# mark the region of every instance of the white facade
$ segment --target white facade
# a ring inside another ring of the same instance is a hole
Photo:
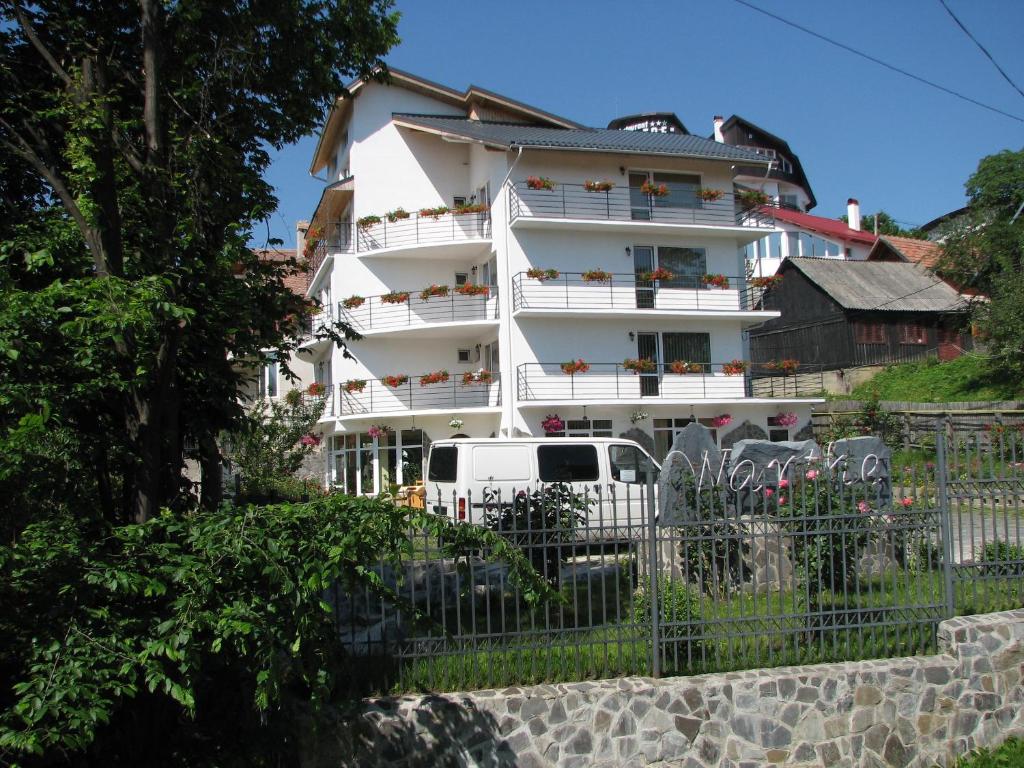
[[[480,112],[479,105],[459,105],[453,91],[408,86],[400,79],[392,85],[362,83],[338,110],[322,139],[313,170],[325,169],[330,185],[310,227],[322,237],[309,290],[336,318],[351,323],[364,337],[350,344],[351,360],[326,343],[312,341],[302,353],[330,394],[321,426],[327,449],[326,481],[353,493],[374,493],[416,480],[428,442],[458,434],[472,437],[543,435],[542,420],[557,414],[569,435],[618,436],[639,428],[659,456],[687,421],[731,415],[731,423],[716,430],[720,439],[746,420],[782,440],[807,425],[813,400],[751,398],[746,376],[729,374],[723,364],[747,358],[743,329],[778,314],[756,310],[744,274],[744,246],[772,232],[770,223],[739,222],[731,197],[734,181],[731,161],[531,148],[511,150],[396,124],[395,113],[466,117]],[[702,189],[721,190],[724,199],[703,204],[699,211],[673,209],[636,192],[640,174],[676,174]],[[492,118],[545,125],[544,115],[513,103]],[[629,358],[656,358],[657,371],[636,374],[622,365]],[[637,273],[672,266],[676,279],[638,282]],[[483,206],[471,213],[421,214],[421,208]],[[667,368],[685,354],[698,370],[677,375]],[[560,364],[581,358],[590,369],[568,376]],[[551,178],[554,190],[529,189],[527,177]],[[778,413],[796,413],[799,423],[788,427],[771,424]],[[612,181],[612,190],[591,192],[582,187],[586,181]],[[558,278],[542,280],[525,274],[535,268],[558,271]],[[726,275],[728,288],[706,285],[704,274]],[[421,377],[443,371],[448,379],[420,385]],[[606,279],[586,280],[583,274],[598,269],[612,274]],[[432,285],[448,287],[425,299],[419,293]],[[642,219],[647,200],[655,213]]]

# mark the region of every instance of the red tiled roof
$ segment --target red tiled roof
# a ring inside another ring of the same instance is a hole
[[[308,280],[308,276],[303,272],[298,271],[283,278],[284,285],[295,294],[301,297],[305,296]],[[296,249],[278,249],[268,248],[266,249],[253,249],[259,258],[272,261],[283,261],[296,258]]]
[[[920,264],[930,269],[935,269],[942,255],[942,247],[933,241],[885,235],[880,238],[882,242],[908,262]]]
[[[800,212],[785,208],[778,208],[771,211],[777,220],[792,224],[811,231],[847,242],[851,242],[869,245],[873,245],[878,237],[872,233],[851,229],[845,222]]]

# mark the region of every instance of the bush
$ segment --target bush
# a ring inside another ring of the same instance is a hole
[[[959,759],[956,764],[957,768],[1015,768],[1024,765],[1024,740],[1016,738],[1010,738],[999,747],[993,750],[982,749]]]
[[[1024,576],[1024,546],[1017,544],[1012,544],[1003,540],[996,540],[985,545],[979,560],[983,565],[980,571],[984,576]]]
[[[660,635],[662,639],[672,641],[672,653],[678,652],[691,659],[700,655],[701,642],[697,638],[702,634],[701,606],[699,594],[694,591],[683,582],[665,575],[659,575],[657,580],[658,590],[658,608]],[[649,589],[641,588],[634,594],[633,619],[636,624],[649,629],[651,622],[651,597]]]

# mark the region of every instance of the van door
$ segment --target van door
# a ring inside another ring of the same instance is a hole
[[[584,498],[588,509],[587,516],[587,524],[596,525],[605,511],[601,507],[604,494],[600,457],[597,446],[591,443],[580,441],[571,443],[557,442],[536,445],[537,476],[541,484],[564,483],[570,486],[574,493]]]
[[[490,509],[498,509],[500,505],[512,503],[517,493],[521,491],[529,493],[533,475],[532,466],[532,446],[528,444],[499,444],[470,445],[469,479],[459,485],[465,487],[470,508],[469,521],[475,524],[489,524],[486,513]]]
[[[456,499],[456,482],[458,477],[459,447],[452,445],[435,445],[430,450],[426,475],[426,504],[428,509],[436,514],[448,515],[455,520],[465,519],[467,512],[463,509],[461,519],[458,515],[458,503]]]
[[[615,525],[639,526],[647,522],[647,505],[648,481],[656,482],[658,473],[656,465],[649,455],[635,444],[608,444],[609,492]]]

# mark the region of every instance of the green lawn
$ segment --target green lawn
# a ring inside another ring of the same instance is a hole
[[[985,360],[972,355],[964,355],[954,360],[940,363],[935,357],[918,362],[889,366],[871,379],[855,388],[849,397],[853,399],[868,399],[876,389],[880,400],[887,400],[922,402],[1010,400],[1024,397],[1024,390],[1019,383],[1004,377],[995,376],[988,369]]]

